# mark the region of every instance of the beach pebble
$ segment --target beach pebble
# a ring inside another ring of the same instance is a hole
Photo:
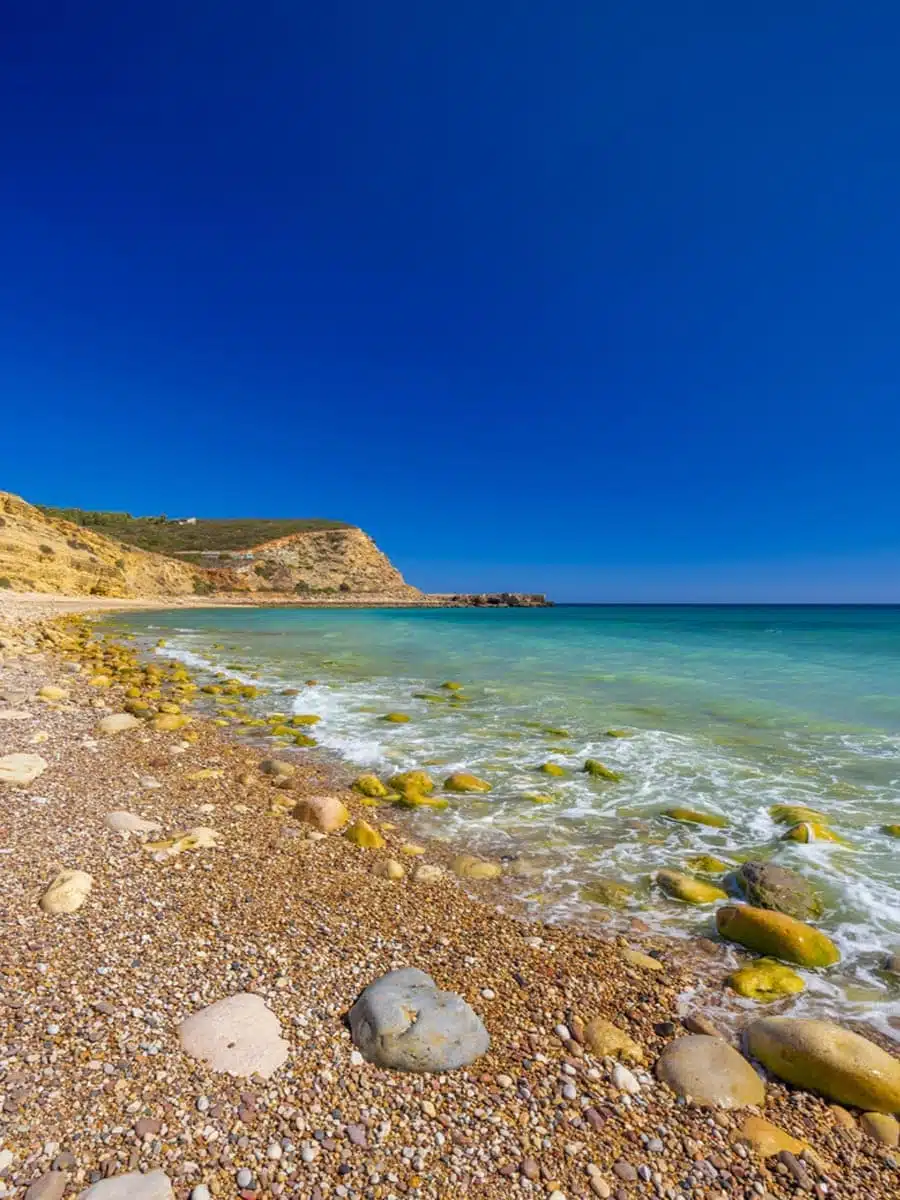
[[[554,1029],[555,1034],[563,1041],[566,1042],[572,1040],[570,1031],[566,1025],[562,1024],[557,1024]]]
[[[250,1188],[253,1182],[253,1172],[247,1168],[241,1168],[236,1173],[235,1179],[239,1188],[245,1189]]]
[[[312,1144],[302,1147],[300,1155],[303,1162],[309,1164],[315,1161],[320,1152],[318,1146]]]
[[[24,1200],[62,1200],[68,1181],[68,1174],[63,1171],[51,1170],[32,1183],[26,1191]]]
[[[40,901],[40,908],[47,914],[74,913],[83,905],[92,888],[93,882],[92,876],[80,870],[62,870],[58,874],[44,893]]]
[[[416,868],[412,876],[414,882],[426,884],[433,884],[441,882],[444,877],[443,869],[439,866],[425,863],[421,863]]]
[[[162,826],[156,821],[148,820],[124,810],[116,810],[107,814],[104,820],[105,826],[111,830],[125,834],[158,832]]]
[[[14,1160],[14,1155],[9,1149],[5,1148],[0,1151],[0,1172],[7,1170]]]
[[[289,1044],[282,1038],[278,1019],[260,996],[250,993],[239,993],[217,1002],[185,1019],[178,1028],[180,1043],[185,1052],[192,1057],[208,1063],[213,1070],[241,1077],[257,1074],[266,1080],[287,1060]]]
[[[98,732],[105,735],[115,734],[132,730],[141,726],[142,722],[132,714],[123,712],[109,715],[101,719],[97,727]]]
[[[49,767],[47,762],[41,755],[26,753],[14,753],[0,757],[0,782],[12,785],[27,785],[40,776]]]
[[[460,995],[439,990],[430,976],[415,968],[403,968],[386,974],[365,989],[350,1011],[349,1022],[354,1043],[368,1060],[384,1067],[417,1072],[437,1072],[455,1069],[470,1063],[488,1050],[490,1040],[483,1023]]]
[[[160,1168],[144,1174],[136,1171],[98,1181],[80,1194],[79,1200],[175,1200],[170,1178]]]
[[[204,1184],[198,1184],[190,1192],[189,1200],[211,1200],[211,1193],[209,1188]]]
[[[614,1087],[621,1091],[631,1094],[636,1094],[640,1092],[641,1088],[639,1082],[631,1071],[621,1064],[617,1064],[613,1070],[611,1078]]]

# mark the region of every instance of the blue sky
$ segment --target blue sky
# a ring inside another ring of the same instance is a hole
[[[779,5],[650,0],[638,5],[590,0],[360,0],[126,4],[11,0],[0,41],[0,304],[0,485],[36,501],[175,515],[324,515],[361,523],[421,587],[543,589],[562,599],[900,599],[900,72],[900,11],[887,4],[786,1]]]

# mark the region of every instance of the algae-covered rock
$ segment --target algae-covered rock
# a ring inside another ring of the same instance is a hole
[[[633,889],[628,885],[615,880],[595,880],[583,886],[580,891],[580,898],[609,907],[620,908],[626,907],[633,894]]]
[[[545,762],[538,769],[541,773],[553,777],[564,777],[567,773],[566,769],[557,763],[551,762]]]
[[[610,738],[619,739],[628,738],[632,736],[632,735],[628,730],[612,728],[605,731],[605,736]]]
[[[900,1061],[867,1039],[831,1022],[778,1017],[756,1019],[746,1031],[747,1051],[776,1076],[786,1082],[818,1092],[838,1103],[876,1112],[893,1113],[900,1111]]]
[[[763,954],[808,967],[826,967],[840,961],[840,955],[836,946],[824,933],[783,913],[757,908],[747,905],[728,905],[719,909],[716,914],[717,929],[722,936]]]
[[[39,698],[45,701],[54,702],[64,701],[69,699],[69,691],[55,685],[46,685],[41,687],[37,694]]]
[[[534,804],[548,804],[553,803],[553,797],[543,793],[525,793],[522,798]]]
[[[389,779],[388,786],[394,792],[404,795],[408,792],[429,795],[434,789],[434,781],[425,771],[415,770],[397,774]]]
[[[291,717],[291,724],[294,726],[311,726],[317,724],[322,720],[321,716],[314,714],[299,714]]]
[[[358,819],[346,830],[345,837],[354,844],[365,849],[382,849],[385,845],[384,839],[378,830],[363,820]]]
[[[828,820],[823,813],[803,805],[773,805],[769,810],[771,816],[776,823],[792,826],[803,822],[824,823]]]
[[[294,764],[275,759],[265,759],[260,762],[260,769],[262,773],[272,777],[286,777],[291,776],[296,772],[296,767]]]
[[[395,724],[408,723],[412,718],[407,714],[399,712],[392,712],[382,716],[382,720],[386,722]]]
[[[611,769],[598,760],[588,758],[584,764],[583,771],[592,777],[604,779],[610,781],[620,781],[622,777],[621,774]]]
[[[484,780],[471,774],[461,772],[450,775],[444,782],[443,786],[445,790],[461,793],[483,793],[491,791],[491,784]]]
[[[502,869],[499,863],[489,861],[470,854],[463,854],[455,857],[450,867],[459,878],[479,880],[493,879],[499,877],[502,873]]]
[[[657,885],[670,897],[692,904],[705,904],[727,899],[726,892],[712,884],[691,877],[681,872],[670,870],[660,870],[656,876]]]
[[[189,718],[183,715],[172,714],[168,713],[159,713],[151,719],[150,725],[153,730],[161,732],[173,732],[181,729],[189,723]]]
[[[762,958],[746,964],[729,976],[727,980],[728,985],[741,996],[762,1003],[769,1003],[787,996],[803,991],[805,986],[802,978],[790,967],[774,959]]]
[[[607,1057],[618,1058],[628,1062],[637,1063],[643,1062],[645,1056],[643,1048],[623,1030],[604,1018],[596,1017],[587,1023],[584,1029],[584,1041],[592,1052],[599,1058]]]
[[[307,734],[300,732],[295,732],[292,737],[292,741],[294,745],[305,748],[314,746],[318,744],[317,739]]]
[[[860,1125],[864,1133],[881,1144],[895,1149],[900,1143],[900,1125],[892,1115],[876,1112],[863,1113],[860,1119]]]
[[[437,810],[444,810],[450,805],[446,797],[432,795],[411,790],[407,791],[398,795],[396,802],[400,807],[409,808],[418,808],[425,807]]]
[[[822,904],[808,880],[797,872],[768,863],[750,861],[743,864],[735,874],[735,883],[750,905],[759,908],[776,910],[800,920],[820,916],[823,909]]]
[[[798,1157],[809,1148],[808,1144],[795,1138],[762,1117],[752,1115],[747,1117],[734,1139],[736,1143],[745,1145],[761,1158],[767,1158],[786,1151]]]
[[[695,1103],[704,1107],[736,1108],[751,1105],[763,1106],[765,1099],[765,1089],[762,1081],[752,1067],[735,1049],[719,1038],[704,1035],[691,1035],[678,1038],[667,1045],[656,1065],[656,1076],[680,1096],[690,1096]]]
[[[372,798],[385,798],[391,795],[390,789],[374,774],[360,774],[354,781],[352,785],[353,790],[364,796]]]
[[[719,828],[727,827],[727,819],[719,815],[702,812],[683,807],[672,807],[663,811],[661,815],[677,822],[697,824]]]
[[[729,870],[729,865],[717,857],[706,854],[701,854],[688,859],[686,864],[691,870],[699,873],[718,876],[722,875]]]
[[[442,689],[453,691],[461,691],[463,688],[463,684],[457,681],[445,681],[440,685]]]
[[[793,841],[804,843],[823,841],[846,844],[845,840],[821,823],[809,822],[802,822],[792,827],[782,836],[782,840]]]
[[[900,824],[886,824],[881,827],[882,832],[892,837],[900,838]]]

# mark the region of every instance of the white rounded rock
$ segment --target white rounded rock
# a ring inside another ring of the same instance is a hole
[[[103,718],[99,723],[97,729],[100,734],[114,734],[131,730],[141,726],[142,722],[136,717],[129,713],[116,713]]]
[[[40,900],[40,908],[48,914],[72,913],[78,910],[84,903],[92,889],[93,879],[91,875],[79,870],[64,870],[59,872]]]
[[[162,1170],[157,1169],[144,1174],[137,1171],[101,1180],[79,1194],[78,1200],[175,1200],[170,1179]]]
[[[179,1037],[182,1048],[192,1057],[206,1062],[213,1070],[241,1077],[249,1077],[255,1074],[268,1079],[288,1058],[288,1043],[282,1038],[279,1021],[260,996],[249,993],[239,993],[217,1002],[189,1016],[179,1025]]]
[[[112,830],[126,835],[132,833],[149,833],[161,830],[161,825],[156,821],[148,820],[124,810],[116,810],[107,814],[104,820],[106,827]]]
[[[14,753],[0,757],[0,783],[4,783],[16,785],[27,785],[37,778],[47,769],[48,763],[41,755],[28,753]]]

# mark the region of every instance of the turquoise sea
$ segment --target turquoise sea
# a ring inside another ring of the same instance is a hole
[[[674,935],[711,932],[711,911],[666,899],[650,882],[659,867],[683,868],[692,855],[712,854],[732,864],[753,856],[797,869],[812,879],[827,905],[821,924],[839,943],[844,962],[824,975],[807,974],[808,990],[798,1009],[865,1017],[898,1037],[900,984],[880,971],[884,954],[900,950],[900,841],[882,832],[882,824],[900,821],[900,607],[700,606],[561,606],[549,609],[469,610],[211,609],[116,616],[105,624],[134,631],[151,647],[160,636],[168,642],[155,653],[174,656],[211,675],[219,670],[278,689],[300,687],[296,698],[268,696],[252,703],[260,715],[277,710],[319,714],[318,747],[357,768],[386,773],[423,766],[439,779],[454,770],[467,770],[492,782],[490,795],[454,798],[445,812],[417,811],[410,818],[423,834],[451,839],[514,860],[514,886],[538,916],[587,922],[606,916],[591,897],[591,884],[617,882],[633,889],[624,911]],[[786,803],[819,808],[846,844],[784,842],[769,807]],[[675,824],[658,813],[678,804],[727,817],[725,829]],[[580,770],[587,757],[599,759],[623,777],[616,784],[590,778]],[[564,778],[547,777],[535,769],[549,760],[566,768]],[[387,712],[406,712],[410,722],[390,725],[380,718]],[[439,685],[447,680],[464,685],[459,701]]]

